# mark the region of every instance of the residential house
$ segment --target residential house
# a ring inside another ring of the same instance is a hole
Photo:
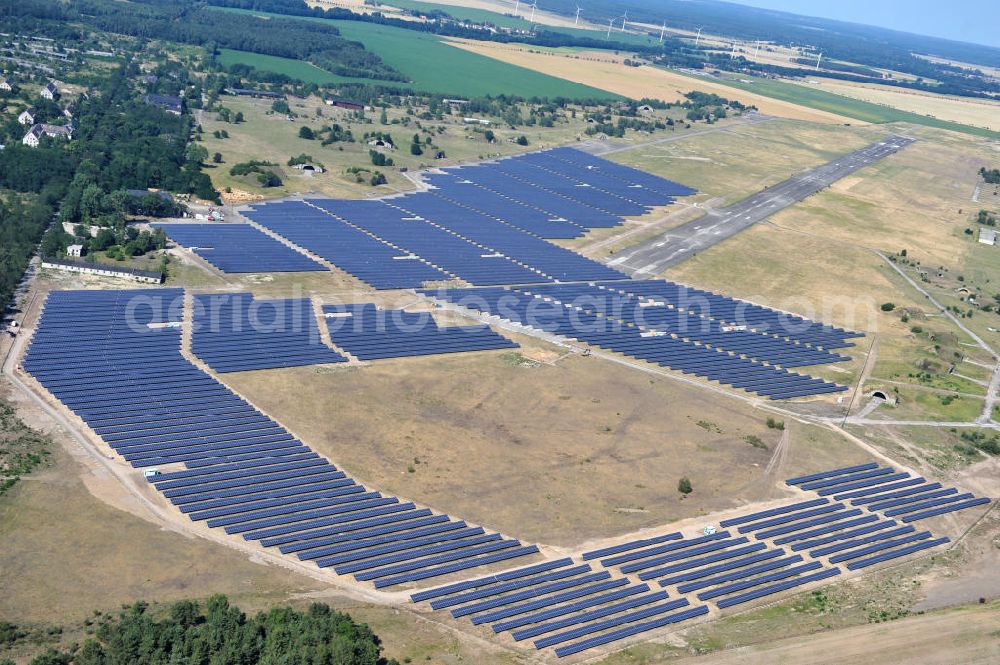
[[[178,116],[182,114],[183,106],[183,102],[180,97],[154,94],[147,94],[144,98],[145,103],[159,107],[167,112]]]
[[[5,77],[6,78],[0,79],[0,91],[9,92],[13,92],[17,87],[15,83],[10,79]]]
[[[51,100],[55,100],[61,95],[58,89],[52,81],[49,81],[41,91],[41,96],[47,99]]]
[[[34,125],[36,121],[37,112],[34,107],[28,107],[18,116],[18,120],[20,124],[25,125]]]
[[[42,136],[47,136],[53,138],[63,138],[71,141],[73,129],[72,125],[53,125],[44,123],[40,123],[32,126],[22,139],[22,143],[26,146],[33,147],[38,147]]]

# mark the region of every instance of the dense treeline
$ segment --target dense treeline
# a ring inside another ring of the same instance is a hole
[[[187,147],[190,130],[190,115],[174,116],[152,105],[137,103],[131,81],[138,73],[137,67],[129,63],[114,72],[99,93],[80,103],[79,124],[73,142],[73,152],[79,162],[60,212],[63,220],[76,223],[100,215],[100,205],[86,206],[89,191],[91,201],[100,193],[106,197],[121,190],[155,188],[191,194],[214,201],[218,197],[208,176],[201,171],[200,157]]]
[[[367,625],[357,623],[347,614],[334,611],[326,604],[314,603],[303,613],[284,606],[249,617],[228,602],[226,596],[216,595],[207,600],[204,609],[196,602],[184,601],[173,604],[163,617],[154,617],[145,603],[139,602],[120,613],[119,617],[100,626],[95,636],[70,652],[51,651],[33,660],[33,665],[117,665],[121,664],[168,665],[395,665],[396,661],[387,661],[381,657],[380,641]]]
[[[227,48],[283,57],[308,60],[316,54],[336,75],[393,80],[406,80],[403,76],[361,45],[342,38],[334,26],[288,19],[270,19],[265,22],[258,17],[233,13],[223,17],[193,0],[139,0],[129,3],[122,3],[111,0],[77,0],[72,3],[53,3],[42,0],[26,0],[13,10],[19,18],[38,20],[30,29],[35,30],[77,22],[96,30],[148,39],[160,39],[210,48]],[[52,12],[52,5],[57,5],[62,12]]]
[[[7,197],[7,201],[0,202],[0,313],[4,309],[4,305],[9,302],[22,275],[53,214],[53,208],[50,201],[39,195],[21,194],[12,194]],[[5,475],[2,463],[0,464],[0,477]]]
[[[986,183],[995,184],[1000,184],[1000,169],[991,169],[987,170],[985,167],[981,167],[979,172]]]

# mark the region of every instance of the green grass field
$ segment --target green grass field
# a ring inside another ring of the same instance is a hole
[[[995,139],[1000,137],[1000,132],[993,131],[959,123],[951,122],[858,100],[797,84],[776,80],[752,78],[749,83],[722,78],[712,78],[714,82],[807,107],[830,112],[871,123],[905,122]]]
[[[219,63],[227,67],[236,64],[248,65],[258,69],[286,75],[304,82],[320,84],[352,82],[363,83],[374,83],[374,79],[359,78],[339,76],[305,61],[229,49],[221,49],[218,58]],[[387,85],[409,87],[408,84],[392,81],[385,81]]]
[[[421,91],[472,97],[505,94],[519,95],[525,97],[563,97],[579,99],[620,99],[618,95],[597,88],[575,83],[524,68],[511,65],[452,46],[433,34],[362,22],[309,18],[301,18],[329,23],[336,26],[344,38],[359,42],[411,79],[411,88]],[[299,77],[288,70],[296,61],[236,51],[225,53],[225,64],[242,63]],[[349,79],[326,72],[326,82],[372,82],[368,79]],[[302,62],[303,68],[294,70],[306,75],[323,76],[324,71]],[[247,13],[263,16],[278,16],[256,11]]]

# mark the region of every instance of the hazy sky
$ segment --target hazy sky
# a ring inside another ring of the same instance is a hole
[[[931,0],[812,0],[808,2],[792,0],[730,0],[742,4],[779,10],[810,16],[815,16],[885,27],[908,32],[1000,47],[1000,3],[995,0],[950,0],[946,2]]]

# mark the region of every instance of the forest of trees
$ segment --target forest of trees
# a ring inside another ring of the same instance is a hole
[[[304,613],[288,607],[280,607],[249,617],[220,594],[208,599],[204,607],[194,601],[181,601],[155,615],[144,602],[138,602],[121,612],[117,618],[103,623],[83,645],[68,651],[50,650],[31,661],[32,665],[251,665],[396,665],[396,661],[387,661],[381,655],[380,641],[367,625],[357,623],[347,614],[335,611],[325,604],[313,603]],[[12,662],[0,660],[0,665]]]
[[[139,0],[125,4],[111,0],[77,0],[72,3],[52,3],[45,0],[23,0],[13,10],[13,15],[24,21],[26,29],[45,29],[47,25],[63,26],[68,23],[79,23],[95,30],[147,39],[159,39],[202,46],[212,49],[227,48],[303,60],[320,59],[335,75],[405,81],[405,77],[358,43],[343,39],[333,25],[287,19],[270,19],[265,22],[255,16],[232,13],[224,16],[191,0]],[[62,9],[61,15],[54,15],[52,4]]]

